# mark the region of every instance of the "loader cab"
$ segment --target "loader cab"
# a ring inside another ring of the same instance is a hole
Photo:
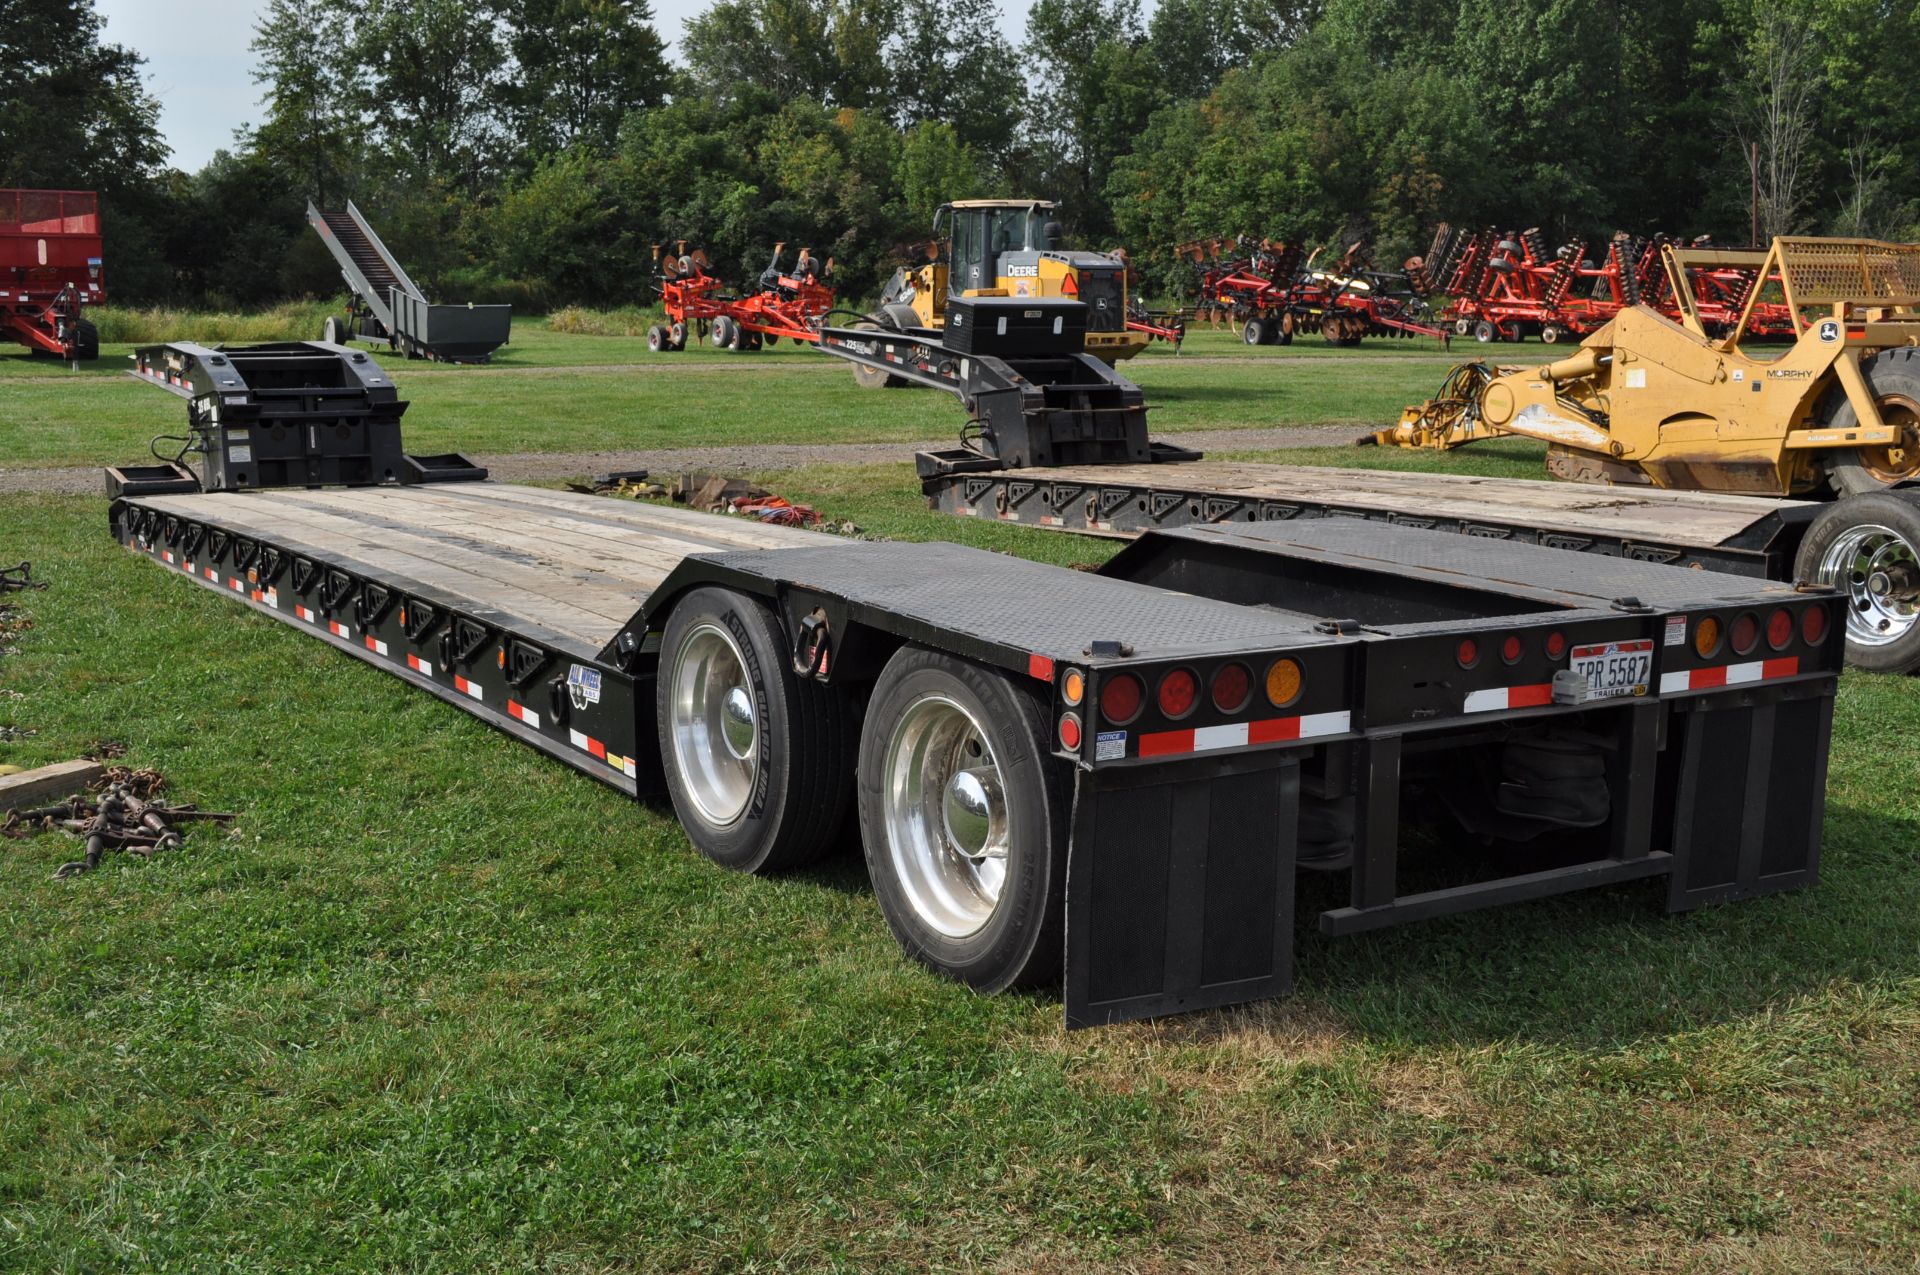
[[[937,240],[945,231],[952,244],[948,286],[950,296],[1001,288],[1003,256],[1059,250],[1065,236],[1056,215],[1056,205],[1049,201],[976,200],[945,204],[936,212],[933,229]]]

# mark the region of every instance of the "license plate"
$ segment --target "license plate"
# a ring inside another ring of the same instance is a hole
[[[1585,679],[1590,699],[1646,695],[1649,687],[1654,645],[1651,640],[1634,640],[1574,647],[1570,653],[1570,668]]]

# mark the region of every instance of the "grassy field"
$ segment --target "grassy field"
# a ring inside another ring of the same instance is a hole
[[[483,367],[448,367],[386,359],[411,405],[405,420],[413,451],[542,452],[793,442],[912,441],[956,436],[962,421],[950,396],[921,390],[851,393],[851,375],[839,361],[789,345],[744,355],[710,349],[654,356],[641,338],[568,336],[523,324],[520,336],[497,363]],[[1382,343],[1375,357],[1303,346],[1297,356],[1259,348],[1259,362],[1218,363],[1248,349],[1216,332],[1189,341],[1188,355],[1149,353],[1128,364],[1128,372],[1150,393],[1157,432],[1338,423],[1387,425],[1406,403],[1428,397],[1445,373],[1445,360],[1408,342]],[[0,357],[0,365],[53,374],[11,384],[0,376],[0,467],[111,463],[145,456],[153,435],[178,432],[183,416],[180,401],[152,386],[88,369],[74,374],[36,359]],[[125,361],[102,357],[120,372]]]
[[[910,967],[895,949],[853,853],[791,878],[745,879],[706,866],[662,806],[635,804],[384,675],[136,560],[109,541],[99,498],[0,496],[0,558],[30,557],[49,589],[12,597],[33,623],[0,639],[0,723],[38,732],[0,747],[0,761],[33,765],[113,740],[171,777],[175,797],[241,813],[231,832],[199,829],[179,852],[54,883],[67,840],[0,840],[0,1270],[1223,1270],[1884,1271],[1920,1263],[1920,795],[1912,749],[1920,721],[1915,682],[1848,674],[1839,694],[1822,885],[1805,893],[1667,919],[1653,887],[1617,889],[1338,941],[1301,927],[1299,993],[1285,1002],[1066,1036],[1053,996],[980,998]],[[821,372],[501,374],[400,369],[415,449],[538,450],[564,431],[645,427],[684,441],[938,436],[954,410],[931,395],[870,395]],[[147,388],[35,380],[0,388],[0,453],[50,465],[111,458],[178,420],[179,402]],[[927,515],[904,464],[783,472],[778,489],[884,536],[957,539],[1066,564],[1101,559],[1108,544]],[[1367,378],[1425,380],[1433,366],[1326,362],[1308,368],[1233,367],[1154,388],[1161,364],[1138,365],[1157,402],[1204,404],[1217,423],[1360,418]],[[1537,453],[1515,445],[1446,460],[1334,449],[1278,457],[1537,474]],[[1301,915],[1331,904],[1333,881],[1308,879]],[[875,397],[912,418],[874,425]]]

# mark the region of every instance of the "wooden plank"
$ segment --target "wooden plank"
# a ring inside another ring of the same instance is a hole
[[[1506,478],[1204,461],[1167,465],[1075,467],[1026,471],[1032,480],[1210,493],[1252,500],[1305,500],[1409,514],[1536,523],[1558,529],[1712,547],[1732,538],[1777,507],[1804,503],[1719,493],[1591,486]]]
[[[89,785],[105,777],[105,768],[99,761],[77,760],[50,764],[17,773],[0,776],[0,811],[24,810],[53,803],[70,795],[84,791]]]

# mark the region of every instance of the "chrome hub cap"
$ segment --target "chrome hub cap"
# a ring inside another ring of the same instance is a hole
[[[675,765],[688,794],[705,821],[719,828],[733,824],[745,813],[753,791],[757,768],[757,713],[742,654],[733,636],[718,626],[702,623],[690,632],[675,657],[671,675],[671,738]]]
[[[1920,617],[1920,555],[1899,533],[1879,524],[1863,524],[1846,530],[1821,559],[1820,582],[1834,586],[1848,597],[1847,640],[1862,646],[1884,646],[1904,638]]]
[[[948,938],[963,938],[980,930],[990,920],[1003,894],[1008,858],[1008,813],[1000,769],[981,726],[964,706],[944,696],[930,695],[911,704],[894,728],[888,747],[883,794],[887,849],[895,876],[918,919]]]

